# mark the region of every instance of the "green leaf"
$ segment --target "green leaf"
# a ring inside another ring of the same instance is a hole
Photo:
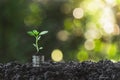
[[[36,47],[36,44],[33,43],[33,46]]]
[[[41,36],[40,37],[39,35],[38,40],[40,40]]]
[[[36,30],[33,30],[33,32],[36,36],[37,35],[40,33]]]
[[[39,48],[40,50],[44,48],[42,47]]]
[[[27,34],[29,34],[31,36],[35,36],[33,32],[32,31],[28,31]]]
[[[47,31],[43,31],[39,33],[39,35],[43,35],[49,32]]]

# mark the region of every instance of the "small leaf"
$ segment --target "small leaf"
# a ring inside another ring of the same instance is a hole
[[[33,46],[36,47],[36,44],[33,43]]]
[[[41,36],[40,37],[39,35],[38,40],[40,40]]]
[[[39,35],[43,35],[49,32],[47,31],[43,31],[39,33]]]
[[[31,36],[35,36],[33,32],[32,31],[28,31],[27,34],[29,34]]]
[[[37,35],[40,33],[36,30],[33,30],[33,32],[36,36]]]
[[[44,48],[42,47],[39,48],[40,50]]]

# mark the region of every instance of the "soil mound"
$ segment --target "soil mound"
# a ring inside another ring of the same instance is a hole
[[[17,62],[11,62],[4,64],[0,63],[0,80],[120,80],[120,62],[114,63],[108,60],[102,60],[98,62],[85,61],[83,62],[76,62],[72,61],[68,62],[61,62],[57,63],[53,62],[45,62],[40,64],[40,67],[32,67],[32,65],[31,63],[21,64]]]

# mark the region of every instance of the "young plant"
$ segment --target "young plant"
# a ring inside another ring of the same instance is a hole
[[[34,30],[26,32],[31,36],[35,37],[35,43],[33,43],[33,45],[36,49],[37,53],[42,49],[43,49],[43,47],[39,47],[39,44],[38,43],[41,38],[41,36],[47,34],[49,32],[47,31],[38,32],[37,30]]]

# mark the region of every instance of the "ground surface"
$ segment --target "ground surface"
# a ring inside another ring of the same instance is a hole
[[[0,80],[120,80],[120,62],[116,63],[112,63],[111,61],[105,60],[106,61],[102,61],[96,62],[98,63],[88,61],[79,63],[77,62],[63,62],[59,63],[49,62],[42,63],[39,68],[34,68],[31,63],[22,64],[15,62],[11,62],[4,64],[0,64]]]

